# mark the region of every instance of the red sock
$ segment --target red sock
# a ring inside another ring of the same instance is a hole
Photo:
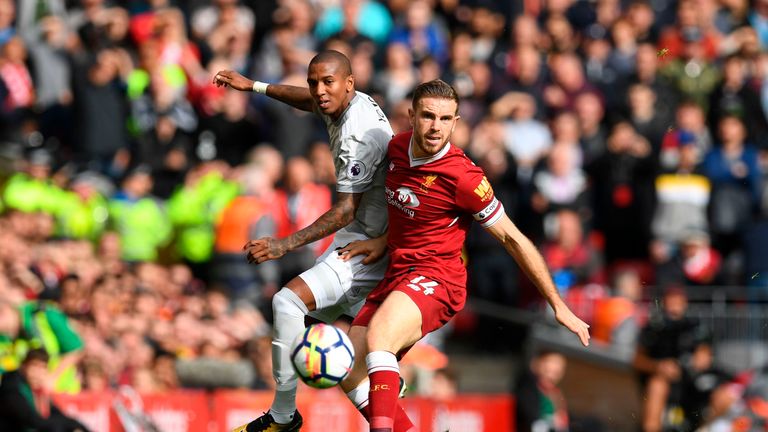
[[[399,402],[397,402],[394,420],[393,432],[415,432],[416,430],[413,424],[410,420],[405,411],[402,407]],[[370,422],[370,415],[369,404],[359,410],[365,418]]]
[[[399,374],[393,371],[379,371],[370,374],[370,389],[369,398],[370,420],[370,432],[393,432],[397,403],[398,394]]]

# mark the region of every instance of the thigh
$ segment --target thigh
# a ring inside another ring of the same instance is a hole
[[[369,297],[361,312],[356,318],[353,325],[369,326],[369,344],[372,339],[382,338],[386,341],[395,340],[401,342],[388,347],[390,349],[397,349],[399,355],[403,355],[418,339],[442,327],[463,307],[466,294],[465,288],[446,284],[424,274],[410,273],[406,275],[385,280]],[[371,351],[378,348],[371,346]],[[417,326],[413,330],[412,325]]]
[[[317,260],[315,266],[299,275],[308,285],[314,296],[317,310],[321,310],[336,305],[347,305],[344,313],[354,317],[365,298],[384,276],[388,262],[386,258],[369,265],[362,265],[363,256],[358,256],[346,261],[340,259],[337,251],[353,241],[368,239],[363,233],[350,232],[343,229],[336,234],[333,242]]]

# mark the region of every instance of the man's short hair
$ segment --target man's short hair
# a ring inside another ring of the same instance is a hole
[[[418,103],[421,99],[432,97],[437,98],[449,99],[455,101],[457,106],[457,112],[458,114],[459,97],[455,89],[451,85],[440,79],[436,79],[418,85],[414,91],[413,91],[412,104],[413,109],[415,110]]]
[[[44,349],[40,348],[30,349],[27,354],[23,361],[25,365],[35,361],[39,361],[45,363],[49,362],[49,355]]]
[[[352,75],[352,70],[350,61],[348,57],[340,52],[335,50],[323,50],[313,57],[309,64],[310,67],[315,64],[324,63],[331,63],[335,64],[339,67],[338,72],[339,72],[346,77]]]

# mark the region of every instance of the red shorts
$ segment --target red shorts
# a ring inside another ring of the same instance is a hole
[[[416,271],[393,277],[384,278],[379,284],[368,296],[364,305],[353,321],[352,325],[367,327],[376,311],[389,294],[394,291],[403,292],[411,298],[421,311],[422,319],[422,337],[446,324],[454,315],[463,309],[466,301],[466,287],[444,283],[427,275],[422,275]]]

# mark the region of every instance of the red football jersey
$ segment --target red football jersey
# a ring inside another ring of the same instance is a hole
[[[396,135],[390,142],[388,148],[389,163],[385,186],[386,199],[388,204],[389,228],[388,244],[391,260],[385,277],[393,277],[408,271],[421,271],[439,278],[444,282],[464,287],[467,279],[466,270],[461,258],[461,252],[468,230],[473,218],[486,227],[498,221],[504,213],[503,206],[496,198],[491,187],[482,170],[471,162],[461,149],[448,144],[437,154],[429,158],[413,159],[411,149],[412,130]]]

